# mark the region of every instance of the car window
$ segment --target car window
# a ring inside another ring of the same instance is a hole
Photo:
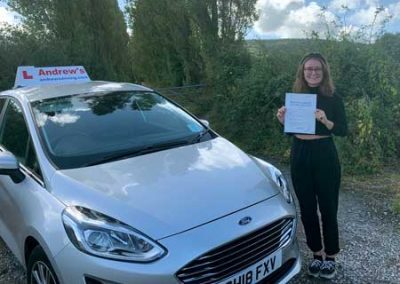
[[[31,102],[32,108],[42,141],[50,159],[61,169],[81,167],[105,160],[116,155],[131,155],[152,149],[163,149],[168,146],[173,147],[192,140],[204,130],[203,126],[187,113],[161,96],[153,92],[133,91],[122,91],[118,92],[100,92],[53,98]],[[210,139],[210,136],[204,138]]]
[[[0,113],[1,115],[6,99],[5,98],[0,98]]]
[[[39,176],[41,176],[40,170],[34,149],[21,108],[11,99],[8,104],[4,115],[1,127],[0,138],[0,144],[9,151],[13,153],[16,157],[19,162],[34,172]]]

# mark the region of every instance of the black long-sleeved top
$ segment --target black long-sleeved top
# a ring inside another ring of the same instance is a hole
[[[317,120],[316,123],[316,128],[315,135],[324,135],[347,136],[347,120],[343,101],[341,97],[335,94],[331,96],[325,96],[318,93],[317,88],[310,88],[309,93],[313,94],[317,94],[317,108],[324,111],[328,120],[332,121],[334,124],[333,128],[330,130],[323,124]]]
[[[332,129],[330,130],[323,124],[317,120],[316,124],[316,128],[315,135],[330,135],[332,134],[336,136],[347,136],[347,122],[346,115],[342,98],[335,94],[332,96],[317,95],[317,108],[324,111],[328,120],[332,121],[334,124]]]

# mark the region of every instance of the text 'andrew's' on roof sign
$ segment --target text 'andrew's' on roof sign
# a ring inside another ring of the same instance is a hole
[[[47,67],[21,66],[17,68],[17,73],[14,87],[36,86],[40,85],[57,84],[78,83],[91,81],[84,67],[82,66],[69,66]]]

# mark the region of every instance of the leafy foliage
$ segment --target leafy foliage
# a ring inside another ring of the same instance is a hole
[[[374,21],[353,33],[345,22],[346,11],[330,22],[326,22],[325,34],[313,32],[307,40],[244,41],[244,36],[247,29],[257,17],[254,0],[247,1],[231,0],[128,0],[126,6],[126,17],[131,33],[129,37],[125,22],[116,0],[47,1],[7,0],[8,4],[23,16],[23,27],[19,29],[10,27],[0,30],[0,89],[11,87],[17,65],[62,65],[83,64],[94,79],[119,80],[134,80],[157,87],[166,87],[202,83],[207,83],[207,96],[190,102],[189,107],[210,118],[215,129],[249,151],[287,159],[290,139],[282,134],[282,130],[275,118],[276,109],[284,103],[284,94],[291,90],[298,62],[306,52],[318,51],[326,55],[330,63],[337,93],[342,96],[345,102],[350,129],[348,137],[337,141],[345,171],[361,173],[374,172],[400,158],[400,57],[400,34],[383,34],[384,26],[389,18],[379,18],[385,9],[377,9]],[[321,17],[327,14],[323,9]]]
[[[18,28],[10,27],[1,31],[2,47],[6,53],[1,54],[16,54],[20,55],[13,62],[9,62],[12,66],[8,72],[15,72],[17,65],[37,65],[41,66],[62,65],[84,65],[93,79],[128,80],[133,76],[129,73],[129,67],[127,58],[128,36],[123,15],[119,8],[116,0],[97,1],[93,0],[75,0],[67,1],[61,0],[45,1],[8,0],[7,2],[14,10],[22,15],[22,27]]]
[[[164,0],[129,0],[127,7],[127,13],[132,35],[130,47],[138,80],[160,87],[172,85],[176,86],[193,83],[206,82],[211,85],[217,82],[225,82],[231,78],[237,76],[242,71],[236,66],[242,66],[243,61],[249,61],[248,55],[243,43],[244,33],[256,17],[255,0],[248,1],[228,0],[209,0],[205,1],[189,0],[168,1]]]
[[[345,102],[349,125],[349,137],[336,139],[345,172],[350,173],[370,173],[380,171],[385,166],[399,160],[400,156],[399,132],[400,86],[399,82],[400,62],[398,54],[399,50],[392,47],[390,54],[386,50],[386,42],[390,40],[391,46],[400,39],[400,35],[386,35],[374,44],[361,44],[356,42],[323,40],[318,39],[250,42],[250,46],[253,56],[251,71],[243,78],[236,81],[235,91],[227,102],[225,111],[218,111],[218,119],[225,123],[218,122],[232,138],[249,151],[281,157],[287,160],[288,154],[287,138],[282,133],[275,118],[276,109],[282,105],[285,92],[290,92],[295,75],[295,69],[304,52],[318,51],[326,55],[330,63],[333,77],[336,87],[336,93],[342,96]]]
[[[130,44],[130,49],[132,56],[134,69],[138,80],[143,81],[154,86],[177,86],[201,81],[202,77],[203,63],[199,54],[199,49],[196,45],[185,0],[172,1],[162,0],[153,1],[137,0],[139,1],[129,1],[127,7],[127,14],[132,32],[132,36]]]

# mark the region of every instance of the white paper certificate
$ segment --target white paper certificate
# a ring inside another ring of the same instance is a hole
[[[315,120],[316,102],[316,94],[306,94],[290,93],[286,93],[285,102],[286,111],[285,115],[284,132],[290,133],[294,133],[315,134],[316,118]]]

